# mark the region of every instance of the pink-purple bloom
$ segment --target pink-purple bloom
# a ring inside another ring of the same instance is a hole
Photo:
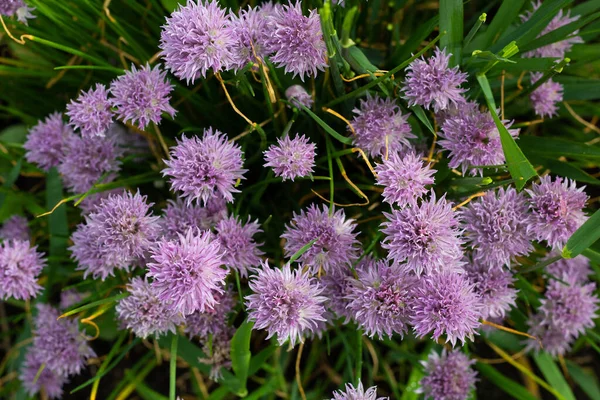
[[[265,45],[265,34],[267,26],[269,11],[261,7],[248,7],[240,10],[237,16],[233,13],[229,13],[231,28],[235,36],[235,40],[232,46],[232,53],[233,59],[231,67],[236,70],[242,69],[249,63],[253,64],[260,60],[260,63],[268,54]]]
[[[81,92],[77,100],[72,100],[67,106],[67,110],[66,114],[69,116],[70,120],[69,124],[80,131],[84,137],[97,136],[104,136],[106,131],[112,123],[113,116],[106,86],[101,84],[96,84],[95,89],[91,89],[86,92]]]
[[[228,324],[228,317],[232,312],[236,302],[231,288],[227,288],[223,293],[215,293],[215,305],[211,308],[207,308],[204,312],[197,311],[185,316],[185,332],[191,337],[196,336],[206,341],[211,335],[214,337],[220,336],[229,332],[230,328]]]
[[[19,377],[27,393],[32,396],[43,390],[49,399],[60,399],[63,395],[63,391],[62,387],[68,382],[68,377],[57,372],[45,366],[39,376],[37,375],[43,363],[39,359],[36,351],[34,347],[29,347],[26,353],[22,368],[21,368]]]
[[[37,246],[32,247],[28,240],[8,240],[0,243],[0,300],[11,298],[19,300],[27,300],[35,297],[41,292],[42,288],[38,283],[37,280],[42,270],[46,264],[46,260],[43,258],[44,254],[37,251]]]
[[[14,215],[2,222],[2,226],[0,229],[0,240],[16,240],[25,241],[29,240],[30,236],[27,219],[25,217],[18,215]]]
[[[458,350],[447,351],[445,348],[440,355],[435,350],[430,354],[427,360],[422,362],[425,372],[425,376],[421,379],[419,388],[416,392],[424,394],[425,399],[444,400],[466,400],[475,388],[477,372],[473,370],[472,365],[476,362]]]
[[[568,259],[561,258],[549,265],[546,269],[547,272],[557,279],[573,284],[582,284],[588,281],[588,278],[593,272],[590,266],[590,261],[587,257],[580,255],[574,258]],[[550,257],[560,255],[556,252],[548,254],[548,258]]]
[[[218,222],[227,217],[227,209],[225,199],[218,197],[214,198],[210,198],[205,206],[194,204],[189,204],[180,199],[174,200],[169,200],[167,206],[164,210],[164,215],[161,220],[161,224],[163,233],[167,238],[176,239],[179,234],[185,234],[189,228],[204,230],[209,230],[215,226]]]
[[[277,145],[272,145],[264,153],[266,163],[264,167],[271,167],[276,176],[280,176],[284,181],[288,179],[294,180],[294,178],[307,176],[313,172],[316,146],[303,135],[298,135],[292,139],[288,136],[284,137],[283,139],[279,138]]]
[[[258,248],[263,243],[257,243],[254,238],[255,235],[262,232],[258,220],[252,221],[248,218],[245,224],[237,217],[230,216],[216,223],[215,231],[223,253],[223,264],[227,267],[237,270],[242,277],[246,277],[249,268],[258,266],[264,253]]]
[[[303,86],[299,85],[292,85],[286,89],[285,94],[287,100],[295,106],[301,108],[300,105],[302,105],[308,108],[312,108],[313,100],[312,98]]]
[[[43,121],[40,121],[30,129],[26,141],[23,146],[26,151],[26,157],[27,161],[38,165],[38,167],[46,171],[53,167],[58,166],[63,159],[65,154],[65,146],[74,136],[73,131],[63,120],[61,113],[55,112],[46,117]]]
[[[466,276],[473,285],[473,291],[480,296],[481,302],[481,318],[486,319],[491,319],[504,318],[505,314],[515,305],[517,295],[517,291],[513,286],[514,278],[510,270],[485,266],[486,265],[475,263],[467,263],[464,268],[466,272]]]
[[[17,20],[25,25],[29,24],[28,23],[27,19],[31,19],[36,18],[31,12],[36,8],[27,6],[23,0],[0,0],[0,15],[4,15],[8,17],[17,16]]]
[[[361,381],[360,380],[356,388],[350,383],[346,383],[345,387],[345,391],[340,390],[332,393],[334,397],[330,400],[389,400],[389,397],[377,397],[377,387],[375,386],[369,388],[365,390]]]
[[[543,83],[535,90],[530,95],[530,99],[536,114],[537,115],[543,118],[549,118],[557,114],[558,108],[557,104],[563,100],[563,85],[550,79]],[[531,73],[531,85],[535,84],[538,80],[542,78],[543,72]]]

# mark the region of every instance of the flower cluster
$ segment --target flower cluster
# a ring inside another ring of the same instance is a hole
[[[27,219],[24,216],[14,215],[3,222],[0,228],[0,240],[16,240],[25,241],[29,240],[30,236]]]
[[[27,140],[23,146],[27,152],[26,155],[27,161],[36,164],[42,169],[47,171],[51,168],[60,165],[65,155],[66,144],[73,139],[74,134],[71,128],[63,122],[62,113],[54,112],[30,129]]]
[[[258,266],[261,260],[260,258],[264,253],[259,249],[260,243],[255,242],[253,236],[261,232],[259,221],[250,222],[250,216],[244,225],[238,218],[230,216],[218,222],[215,228],[217,239],[223,252],[223,261],[224,265],[239,272],[242,277],[246,277],[248,268]]]
[[[284,181],[289,179],[294,180],[294,178],[307,176],[313,172],[316,146],[303,135],[290,139],[289,135],[282,139],[278,139],[277,145],[272,145],[269,149],[264,152],[266,162],[265,167],[272,167],[276,177],[280,176]]]
[[[389,400],[389,397],[377,397],[377,387],[375,386],[371,387],[366,390],[364,388],[362,382],[359,382],[356,388],[348,382],[345,386],[345,391],[341,391],[343,390],[332,392],[334,397],[330,400]]]
[[[475,361],[470,359],[464,354],[457,350],[454,350],[449,352],[444,349],[440,355],[435,350],[430,354],[427,360],[422,362],[425,372],[425,376],[421,379],[419,388],[417,391],[424,394],[425,398],[444,400],[467,400],[475,387],[477,373],[473,370],[472,366]]]
[[[9,298],[13,298],[21,300],[27,300],[36,297],[42,289],[37,280],[39,276],[46,264],[43,253],[38,252],[36,246],[32,247],[28,240],[8,240],[0,243],[0,299],[4,300]]]

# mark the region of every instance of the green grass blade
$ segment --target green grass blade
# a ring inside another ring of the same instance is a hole
[[[246,396],[248,392],[246,386],[251,358],[250,345],[252,330],[254,323],[245,320],[240,327],[238,327],[231,341],[231,346],[230,353],[232,365],[232,369],[241,385],[238,390],[237,394],[242,397]]]
[[[578,229],[575,232],[569,239],[563,249],[562,254],[564,258],[574,258],[580,254],[600,238],[600,210],[598,210]]]
[[[541,371],[548,383],[567,400],[576,400],[568,384],[560,370],[549,354],[545,352],[540,352],[532,356],[536,364]]]
[[[304,111],[313,119],[329,134],[337,140],[344,144],[350,145],[352,142],[352,138],[343,136],[338,133],[319,117],[304,105],[301,105],[302,110]]]
[[[493,367],[487,364],[477,362],[476,366],[480,373],[496,385],[499,389],[504,391],[512,397],[519,400],[535,400],[538,398],[532,394],[524,387],[513,380],[505,376],[499,372]]]
[[[169,400],[176,400],[176,380],[177,376],[176,372],[177,366],[177,353],[178,341],[179,335],[175,333],[172,338],[170,349],[170,364],[169,369],[170,373],[169,386]]]
[[[573,379],[589,397],[590,399],[595,400],[600,400],[600,388],[597,377],[587,372],[582,368],[570,360],[566,360],[567,369],[570,375]]]
[[[290,261],[288,262],[292,263],[299,259],[305,252],[309,250],[312,246],[318,239],[317,237],[306,244],[290,257]]]
[[[525,0],[503,0],[501,5],[482,37],[481,41],[478,43],[481,49],[488,49],[492,43],[496,42],[505,30],[510,26],[510,22],[516,19],[521,9],[525,3]]]
[[[62,314],[59,318],[64,318],[78,313],[97,306],[102,305],[113,302],[115,302],[128,296],[130,293],[123,293],[104,299],[96,301],[90,303],[76,308],[68,311]]]
[[[441,47],[447,49],[452,55],[449,65],[452,67],[461,63],[462,51],[462,45],[464,34],[464,30],[463,23],[464,19],[463,0],[440,0],[440,31],[446,31],[447,35],[443,36],[440,41]]]

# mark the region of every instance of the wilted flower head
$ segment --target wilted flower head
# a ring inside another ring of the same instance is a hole
[[[314,161],[316,145],[303,135],[291,139],[288,135],[282,139],[279,137],[277,145],[272,145],[264,153],[266,162],[265,167],[272,167],[276,176],[281,176],[284,181],[288,179],[294,180],[294,178],[306,176],[312,173],[315,163]]]
[[[112,123],[112,116],[111,105],[108,98],[108,92],[105,86],[97,83],[95,89],[91,89],[86,92],[81,92],[77,100],[72,100],[67,106],[67,110],[66,114],[69,116],[70,120],[69,124],[80,131],[84,137],[97,136],[104,136],[105,132]]]
[[[286,231],[281,237],[287,240],[284,249],[287,257],[291,256],[311,241],[316,240],[310,248],[299,257],[298,261],[309,267],[312,272],[317,273],[321,267],[328,273],[356,260],[358,248],[357,233],[354,232],[356,225],[352,219],[346,219],[344,211],[340,210],[330,213],[328,207],[323,205],[321,210],[313,204],[306,211],[302,210],[299,214],[294,213],[292,223],[286,227]]]
[[[247,170],[242,168],[243,162],[241,149],[238,145],[228,142],[226,135],[217,130],[208,127],[201,139],[195,136],[191,138],[183,137],[171,151],[171,159],[165,161],[167,168],[163,169],[162,174],[170,177],[171,189],[182,192],[181,197],[186,198],[189,205],[195,200],[206,204],[211,197],[222,197],[229,202],[233,202],[233,194],[240,191],[234,187],[238,179],[246,179],[242,176]]]
[[[589,259],[584,256],[580,255],[574,258],[568,259],[561,258],[549,265],[546,269],[547,272],[557,278],[571,284],[582,284],[588,281],[588,276],[592,274],[593,272],[591,268]],[[559,255],[557,251],[549,254],[547,258]]]
[[[584,191],[585,187],[577,188],[575,181],[566,178],[556,177],[553,181],[550,176],[544,176],[540,178],[540,183],[534,183],[530,189],[526,190],[530,197],[529,202],[531,214],[527,227],[527,233],[532,234],[534,238],[540,241],[545,240],[552,248],[557,248],[565,244],[568,239],[587,219],[583,209],[588,198]]]
[[[215,293],[215,305],[211,308],[207,308],[204,312],[196,311],[189,315],[185,316],[185,331],[190,337],[197,336],[204,340],[208,339],[211,334],[214,337],[222,335],[229,331],[228,320],[229,315],[232,311],[236,303],[233,293],[231,288],[227,288],[223,293]]]
[[[238,271],[242,277],[246,277],[248,268],[258,266],[264,253],[258,247],[263,243],[256,243],[253,236],[262,231],[258,220],[251,222],[249,217],[244,225],[238,217],[230,216],[218,222],[215,228],[217,239],[223,252],[223,264]]]
[[[147,64],[138,70],[135,65],[131,65],[131,71],[127,71],[116,79],[111,82],[110,91],[113,96],[110,100],[111,105],[116,108],[115,113],[119,119],[125,123],[129,122],[136,125],[143,131],[150,122],[159,124],[162,118],[161,113],[166,113],[173,117],[177,111],[169,104],[172,87],[166,77],[166,72],[161,70],[158,64],[154,69]]]
[[[475,361],[470,359],[458,350],[453,350],[449,352],[444,349],[440,355],[436,351],[432,351],[427,360],[422,362],[425,369],[425,375],[420,382],[419,393],[423,393],[426,399],[443,400],[466,400],[475,387],[477,373],[473,370],[472,366]]]
[[[32,397],[43,389],[47,396],[52,399],[58,399],[62,398],[63,392],[62,388],[68,381],[68,377],[57,372],[45,366],[40,374],[36,379],[39,370],[43,363],[38,358],[35,347],[29,347],[26,353],[19,377],[25,390]]]
[[[558,108],[557,104],[563,100],[563,85],[550,79],[549,79],[538,87],[537,89],[530,94],[530,99],[534,108],[535,113],[542,118],[548,117],[549,118],[557,114]],[[544,74],[540,72],[531,74],[531,83],[532,85],[540,79]]]
[[[231,22],[224,9],[214,0],[189,0],[186,5],[182,5],[167,18],[161,33],[161,40],[159,45],[166,66],[178,79],[185,80],[187,84],[193,83],[200,77],[205,78],[209,70],[216,72],[229,68],[233,60],[233,47],[236,41],[236,36],[231,26]]]
[[[322,289],[310,275],[297,269],[292,271],[289,264],[285,264],[282,269],[272,268],[265,262],[261,268],[257,270],[257,274],[250,277],[249,286],[253,293],[246,297],[246,306],[249,312],[248,319],[255,322],[254,329],[266,329],[268,333],[267,339],[276,335],[279,345],[283,345],[288,339],[291,347],[295,346],[309,332],[314,332],[317,328],[319,321],[325,321],[324,315],[326,311],[323,305],[327,299],[321,295]]]
[[[159,299],[165,302],[170,302],[176,311],[186,315],[198,310],[203,312],[214,307],[216,303],[216,293],[223,293],[224,280],[228,273],[226,269],[222,268],[222,251],[218,242],[209,231],[202,232],[198,230],[189,229],[185,235],[179,235],[179,240],[171,241],[164,239],[157,242],[151,249],[152,261],[147,264],[148,270],[148,276],[153,278],[152,286],[157,290]]]
[[[301,109],[300,104],[308,108],[312,108],[313,100],[304,87],[300,85],[292,85],[286,89],[285,94],[288,101],[297,107]]]
[[[243,68],[249,63],[257,63],[257,57],[261,61],[268,54],[264,43],[266,36],[265,32],[266,30],[269,12],[261,7],[248,7],[240,10],[237,16],[233,13],[229,14],[231,21],[231,28],[235,37],[235,40],[232,46],[232,68],[238,70]]]
[[[17,215],[13,215],[2,223],[2,227],[0,229],[0,239],[5,241],[10,240],[16,240],[25,241],[29,240],[30,234],[28,226],[28,222],[26,218],[22,216]]]
[[[513,286],[514,279],[511,271],[499,268],[489,267],[475,262],[473,263],[467,263],[464,267],[468,279],[473,285],[474,292],[479,295],[481,302],[481,318],[488,319],[503,318],[515,303],[517,291]]]
[[[43,253],[37,252],[37,246],[31,247],[29,240],[8,240],[0,243],[0,300],[11,298],[19,300],[27,300],[36,297],[43,288],[37,282],[37,278],[46,264],[46,260],[43,257]]]
[[[356,108],[352,111],[356,114],[351,122],[355,135],[353,139],[355,145],[365,150],[371,157],[384,156],[390,154],[396,153],[410,146],[408,139],[417,137],[411,132],[411,128],[407,121],[409,115],[403,115],[395,100],[388,98],[383,99],[377,95],[367,95],[367,99],[361,99],[359,108]]]
[[[28,162],[35,163],[42,169],[48,171],[50,168],[58,166],[64,157],[65,146],[74,136],[72,129],[63,121],[61,113],[56,112],[51,114],[42,121],[39,122],[30,129],[26,141],[23,146],[26,151],[25,155]]]
[[[8,17],[17,16],[17,20],[22,23],[26,25],[28,24],[27,19],[32,19],[37,17],[30,13],[36,9],[33,7],[28,7],[23,0],[0,0],[0,15],[4,15]]]
[[[428,59],[423,58],[414,60],[407,68],[408,72],[404,84],[404,98],[407,99],[409,106],[420,105],[427,109],[431,109],[435,112],[446,109],[452,104],[456,105],[464,101],[462,94],[468,90],[459,87],[467,81],[467,74],[460,72],[459,67],[449,68],[448,66],[451,55],[440,49],[436,48],[434,55]]]
[[[368,388],[365,392],[362,382],[359,381],[358,385],[356,388],[350,383],[346,383],[345,388],[345,392],[341,390],[333,392],[334,397],[330,400],[389,400],[389,397],[377,397],[377,387],[375,386]]]
[[[189,228],[204,230],[209,230],[227,216],[227,211],[225,199],[218,197],[214,198],[210,198],[205,206],[192,204],[188,204],[179,198],[175,201],[169,200],[167,206],[164,211],[164,215],[161,220],[161,225],[163,229],[163,233],[167,238],[176,239],[179,234],[185,234]]]

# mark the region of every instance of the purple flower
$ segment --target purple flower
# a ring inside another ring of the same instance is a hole
[[[325,305],[330,310],[339,318],[344,318],[344,324],[348,323],[352,318],[352,314],[348,308],[349,301],[347,297],[352,287],[352,271],[348,268],[335,270],[328,274],[321,277],[320,279],[320,283],[323,289],[322,295],[327,298]]]
[[[589,259],[581,255],[571,259],[566,259],[562,258],[549,265],[546,269],[548,273],[559,279],[574,285],[577,284],[582,284],[588,281],[588,276],[594,273],[591,268]],[[559,255],[558,252],[553,252],[545,259]]]
[[[528,206],[523,195],[517,193],[514,188],[500,188],[497,192],[489,191],[487,195],[469,203],[461,212],[461,216],[464,223],[466,240],[473,248],[473,259],[489,268],[495,268],[505,266],[510,267],[511,259],[517,256],[525,256],[533,250],[527,230]]]
[[[136,125],[143,131],[151,121],[158,125],[162,119],[161,115],[163,112],[168,114],[173,118],[177,111],[169,104],[171,92],[174,86],[170,85],[166,77],[166,72],[161,70],[159,66],[152,68],[147,64],[138,70],[133,64],[130,70],[111,82],[110,89],[112,96],[110,103],[115,109],[116,116],[125,123],[129,122]]]
[[[459,235],[458,221],[455,213],[452,209],[451,204],[446,201],[445,196],[436,201],[435,194],[432,190],[430,200],[422,202],[421,204],[383,214],[388,220],[382,224],[381,232],[387,235],[381,246],[389,251],[388,258],[398,263],[406,261],[402,266],[406,271],[412,271],[418,275],[444,271],[456,271],[461,269],[463,253],[461,248],[462,240]]]
[[[421,105],[427,109],[432,108],[434,112],[447,109],[452,104],[457,105],[464,101],[463,94],[467,90],[459,86],[467,81],[467,74],[460,72],[459,67],[447,68],[451,55],[440,49],[436,48],[434,55],[427,60],[424,58],[415,60],[407,67],[408,71],[404,85],[403,91],[405,92],[404,97],[408,102],[409,106]]]
[[[32,397],[43,389],[48,398],[54,399],[58,399],[62,398],[63,392],[62,387],[69,382],[67,376],[57,373],[46,366],[43,369],[40,375],[36,378],[38,372],[43,363],[39,359],[35,348],[29,347],[26,353],[24,362],[19,377],[27,393]]]
[[[112,116],[111,105],[108,98],[108,92],[105,86],[97,83],[95,89],[91,89],[86,92],[81,92],[76,101],[72,100],[67,106],[67,115],[70,119],[69,125],[79,130],[84,137],[99,136],[104,136],[106,131],[112,123]]]
[[[73,244],[69,249],[73,252],[72,257],[79,263],[78,270],[84,270],[84,278],[91,274],[95,280],[99,278],[103,280],[114,274],[114,269],[120,269],[128,271],[131,266],[138,264],[144,259],[160,232],[158,217],[152,216],[150,209],[151,205],[146,202],[146,197],[137,192],[136,194],[126,193],[119,195],[110,195],[107,199],[103,199],[95,211],[85,217],[85,223],[79,225],[72,236]]]
[[[182,192],[181,197],[186,198],[189,205],[195,200],[206,204],[211,197],[222,197],[229,202],[233,202],[233,193],[240,192],[235,187],[237,180],[244,179],[243,175],[247,170],[242,168],[243,162],[241,149],[238,145],[228,142],[226,135],[217,130],[207,128],[201,140],[197,137],[188,138],[184,136],[171,150],[171,159],[165,161],[167,168],[163,169],[162,174],[170,177],[171,186],[173,190]]]
[[[209,231],[202,232],[198,230],[189,229],[185,235],[179,235],[178,241],[159,240],[151,250],[152,262],[148,263],[148,276],[153,278],[152,286],[157,290],[159,299],[165,302],[171,302],[175,311],[188,315],[198,310],[203,312],[214,307],[217,301],[216,294],[223,293],[224,280],[228,273],[226,269],[222,268],[222,252],[218,242]]]
[[[267,28],[265,32],[265,45],[268,52],[274,54],[269,58],[279,67],[284,67],[286,73],[293,73],[293,76],[299,75],[303,82],[305,77],[315,77],[318,70],[324,71],[327,66],[326,46],[323,37],[319,16],[316,10],[310,10],[309,16],[302,16],[301,0],[296,3],[275,7],[267,18]]]
[[[250,216],[244,225],[238,217],[230,216],[218,222],[215,228],[217,239],[223,252],[223,262],[225,266],[232,268],[238,271],[242,277],[246,277],[248,268],[258,266],[264,253],[258,247],[263,243],[256,243],[253,236],[262,231],[257,220],[250,223]]]
[[[388,154],[396,153],[411,146],[408,139],[417,137],[411,132],[411,128],[407,121],[409,115],[404,115],[394,100],[388,98],[384,99],[375,94],[375,96],[367,95],[367,99],[360,99],[360,107],[353,110],[355,115],[351,122],[354,129],[355,135],[353,139],[355,145],[363,149],[370,154],[371,157],[383,156],[384,157]]]
[[[515,305],[517,290],[513,288],[514,277],[510,271],[499,268],[489,267],[476,263],[467,263],[464,267],[466,271],[466,276],[473,285],[474,292],[479,295],[482,304],[481,311],[481,319],[493,319],[504,318],[506,312],[510,311],[511,307]]]
[[[553,181],[550,176],[542,176],[539,183],[534,183],[530,189],[526,190],[530,197],[529,202],[531,213],[526,232],[539,241],[545,240],[552,248],[558,248],[565,244],[568,239],[587,219],[583,209],[588,198],[584,191],[585,187],[577,188],[575,181],[557,177]]]
[[[334,397],[330,400],[389,400],[389,397],[377,397],[377,387],[375,386],[368,388],[365,392],[362,382],[359,381],[358,386],[355,388],[352,384],[348,383],[345,384],[345,392],[340,390],[332,393]]]
[[[423,337],[432,332],[432,338],[437,341],[441,335],[446,334],[446,343],[450,342],[454,347],[458,339],[464,344],[466,338],[474,341],[474,335],[481,324],[478,320],[481,316],[481,300],[474,290],[474,285],[463,275],[455,273],[442,273],[421,278],[413,293],[411,322],[417,337]]]
[[[563,100],[563,85],[550,79],[549,79],[538,87],[537,89],[530,94],[530,99],[534,108],[535,114],[543,118],[548,117],[549,118],[557,114],[558,108],[557,104]],[[532,85],[542,77],[543,73],[539,72],[531,74],[531,83]]]
[[[46,260],[43,257],[43,253],[37,252],[37,246],[31,247],[30,241],[14,240],[0,242],[0,300],[4,300],[10,298],[14,298],[18,300],[27,300],[36,297],[43,288],[37,282],[37,278],[46,264]]]
[[[61,292],[60,300],[60,304],[59,308],[62,310],[66,310],[79,303],[83,301],[91,293],[87,292],[80,292],[74,289],[68,289]]]
[[[17,16],[17,20],[22,23],[28,25],[27,19],[31,19],[36,18],[31,12],[36,8],[27,6],[23,0],[0,0],[0,15],[4,15],[8,17]]]
[[[321,295],[322,289],[308,273],[297,270],[291,271],[289,263],[285,264],[282,269],[271,268],[266,261],[256,275],[251,276],[249,284],[253,294],[246,296],[246,306],[249,312],[248,319],[255,322],[254,329],[266,329],[268,333],[267,339],[276,335],[280,346],[289,340],[290,347],[294,347],[309,332],[313,332],[317,329],[319,321],[325,321],[325,315],[326,311],[323,305],[327,299]]]
[[[475,388],[476,378],[477,374],[472,367],[475,361],[469,358],[458,350],[453,350],[449,352],[444,349],[440,355],[436,351],[432,351],[427,360],[422,362],[425,372],[425,376],[421,379],[418,393],[423,393],[426,399],[445,400],[466,400]]]
[[[268,55],[265,45],[265,33],[269,14],[268,9],[264,9],[260,7],[253,8],[249,6],[245,9],[239,10],[239,17],[232,13],[229,14],[231,21],[231,28],[235,36],[235,41],[231,47],[233,56],[232,67],[236,70],[242,69],[249,63],[256,64],[257,58],[261,60]]]
[[[217,381],[222,378],[222,368],[231,369],[231,357],[230,353],[231,347],[231,339],[233,335],[232,329],[228,329],[228,331],[212,338],[212,341],[205,341],[202,347],[203,352],[205,353],[206,357],[197,359],[200,363],[212,366],[208,377],[214,381]]]
[[[377,184],[384,187],[383,193],[384,201],[393,204],[397,204],[402,207],[408,204],[416,205],[417,201],[427,192],[426,186],[434,184],[434,175],[436,171],[426,164],[413,152],[408,152],[402,155],[395,153],[390,154],[388,160],[383,160],[381,164],[376,165],[375,170],[377,173]]]
[[[236,36],[231,26],[231,21],[226,14],[226,10],[220,7],[217,1],[211,0],[204,1],[200,0],[195,1],[189,0],[186,5],[182,5],[168,17],[161,33],[161,38],[159,46],[167,68],[179,79],[186,80],[187,84],[193,83],[200,77],[205,78],[208,71],[212,69],[216,73],[231,66],[233,59],[233,50],[236,43]]]
[[[164,211],[164,215],[161,220],[161,224],[164,235],[170,239],[177,239],[179,234],[185,234],[189,228],[204,230],[209,230],[215,226],[218,222],[227,217],[227,212],[226,203],[223,198],[217,197],[215,198],[210,198],[204,207],[199,205],[189,204],[178,198],[176,201],[169,200],[167,206]]]
[[[215,304],[212,308],[208,308],[203,312],[197,311],[185,316],[185,331],[190,337],[197,336],[204,340],[208,339],[211,334],[214,337],[220,336],[229,331],[228,318],[236,304],[236,301],[231,288],[227,288],[223,293],[215,293]]]
[[[537,314],[532,316],[527,320],[527,324],[530,326],[528,333],[540,340],[544,351],[554,356],[564,355],[568,351],[569,351],[575,338],[567,336],[562,329],[551,324],[543,323],[543,315]],[[538,341],[533,339],[528,339],[526,342],[528,350],[533,350],[537,352],[542,350]]]
[[[358,250],[355,230],[357,226],[352,219],[346,219],[343,209],[331,212],[324,204],[321,209],[312,204],[307,211],[302,211],[298,214],[294,213],[292,223],[286,227],[286,232],[280,236],[287,240],[284,248],[286,257],[290,257],[311,241],[315,240],[312,246],[299,257],[298,261],[309,267],[312,272],[317,273],[322,267],[327,274],[345,266],[358,258]]]
[[[313,100],[304,87],[300,85],[292,85],[286,89],[285,94],[287,100],[295,106],[301,109],[300,104],[308,108],[311,108],[313,104]]]
[[[294,178],[306,176],[312,173],[315,165],[314,159],[316,154],[316,145],[308,141],[310,140],[303,135],[297,136],[293,139],[288,136],[278,139],[277,145],[272,145],[264,153],[266,163],[264,167],[272,167],[276,176],[281,176],[284,181],[288,179],[294,180]]]
[[[26,151],[26,158],[28,162],[37,164],[43,170],[48,171],[50,168],[58,166],[64,157],[65,146],[74,136],[72,129],[63,121],[61,113],[55,112],[36,124],[35,126],[30,129],[26,141],[23,146]]]
[[[28,226],[28,222],[26,218],[18,215],[14,215],[4,221],[0,230],[0,239],[7,241],[8,240],[14,240],[25,241],[29,240],[30,234]]]

